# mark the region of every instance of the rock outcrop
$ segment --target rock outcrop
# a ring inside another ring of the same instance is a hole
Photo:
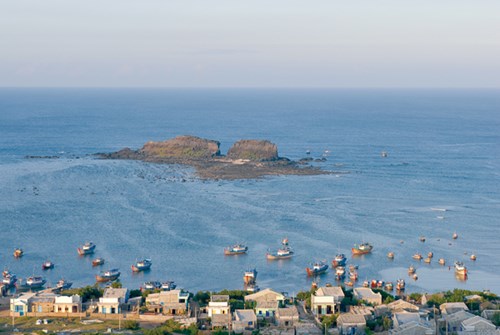
[[[139,155],[151,158],[171,158],[194,159],[207,159],[220,156],[220,149],[219,151],[220,143],[217,141],[204,139],[194,136],[179,136],[169,140],[161,142],[153,142],[151,141],[145,144],[138,152]]]
[[[240,140],[233,144],[233,145],[228,152],[227,157],[233,159],[241,159],[253,161],[273,161],[278,160],[278,150],[277,146],[273,143],[269,141],[265,140]]]

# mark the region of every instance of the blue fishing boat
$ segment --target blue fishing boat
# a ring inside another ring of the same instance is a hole
[[[138,261],[134,264],[131,267],[133,272],[139,272],[149,270],[151,267],[152,263],[151,259],[145,259]]]
[[[328,267],[329,267],[327,263],[323,261],[319,261],[321,262],[315,262],[312,266],[311,268],[307,267],[306,270],[308,276],[314,276],[325,273],[328,269]]]

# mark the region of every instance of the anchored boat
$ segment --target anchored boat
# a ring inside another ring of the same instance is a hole
[[[139,272],[149,270],[151,267],[152,263],[151,259],[144,259],[139,261],[138,261],[134,264],[131,267],[132,271],[135,272]]]
[[[332,262],[332,266],[335,267],[341,266],[345,266],[346,264],[347,259],[344,254],[337,254]]]
[[[104,264],[105,262],[104,258],[99,257],[97,258],[92,261],[92,266],[99,266]]]
[[[405,283],[404,279],[398,279],[396,285],[396,289],[399,291],[403,291],[405,288]]]
[[[53,269],[54,267],[54,263],[48,260],[46,261],[42,264],[42,270],[46,270]]]
[[[424,257],[419,253],[417,253],[413,255],[412,258],[418,260],[420,260]]]
[[[72,285],[73,283],[68,281],[64,279],[60,279],[57,283],[56,285],[56,289],[61,290],[69,289]]]
[[[161,289],[162,283],[158,281],[149,281],[144,283],[144,289],[149,290]]]
[[[467,269],[463,262],[458,262],[457,260],[454,265],[455,269],[455,273],[458,275],[465,276],[467,275]]]
[[[79,248],[77,248],[78,254],[82,256],[84,255],[88,255],[94,253],[96,246],[93,242],[87,242]]]
[[[315,262],[311,268],[307,267],[306,270],[308,276],[314,276],[319,275],[325,273],[328,269],[329,266],[323,261],[319,261],[321,262]]]
[[[19,258],[23,256],[24,253],[22,249],[20,248],[16,248],[14,251],[13,255],[15,258]]]
[[[350,250],[352,250],[352,254],[357,255],[367,254],[371,252],[373,248],[374,247],[370,244],[365,242],[359,245],[355,244],[354,247]]]
[[[176,285],[174,281],[166,281],[161,284],[161,289],[165,291],[169,291],[175,289],[176,287]]]
[[[248,251],[248,247],[246,245],[239,243],[240,244],[235,244],[231,246],[226,247],[224,250],[224,254],[227,255],[235,255],[244,254]]]
[[[255,284],[257,275],[257,271],[255,268],[250,270],[245,271],[243,278],[245,285],[248,285]]]
[[[286,259],[288,259],[292,257],[294,253],[292,249],[289,246],[288,238],[284,238],[282,241],[282,247],[275,252],[274,253],[268,252],[265,257],[269,260]]]
[[[98,275],[95,276],[97,282],[106,282],[113,281],[119,278],[120,274],[120,273],[118,269],[113,269],[106,271],[102,272]]]

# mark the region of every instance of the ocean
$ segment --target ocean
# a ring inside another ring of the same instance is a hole
[[[41,273],[53,285],[62,277],[79,286],[93,284],[100,269],[91,267],[91,257],[79,257],[75,249],[88,240],[97,244],[95,255],[107,259],[102,269],[120,268],[122,285],[134,289],[151,280],[174,280],[178,286],[190,291],[243,288],[243,271],[256,267],[258,285],[293,294],[310,288],[313,279],[307,277],[305,268],[318,259],[330,262],[337,253],[346,253],[349,264],[359,264],[359,283],[373,279],[389,281],[405,278],[408,292],[433,292],[457,288],[500,292],[500,94],[499,90],[207,89],[0,89],[0,265],[23,277]],[[308,149],[312,158],[326,157],[328,161],[314,165],[336,173],[327,175],[266,177],[258,180],[199,180],[191,168],[133,161],[97,159],[93,154],[141,147],[146,141],[162,141],[180,135],[192,135],[220,141],[223,154],[238,139],[267,139],[278,145],[280,155],[295,160],[306,157]],[[264,254],[279,247],[281,239],[287,236],[296,254],[292,260],[267,261]],[[223,248],[238,241],[249,246],[249,254],[235,257],[223,256]],[[350,247],[365,240],[374,246],[373,253],[352,259]],[[139,258],[151,258],[154,263],[150,272],[133,274],[129,267]],[[470,272],[466,282],[454,278],[453,261],[464,261]],[[432,264],[412,260],[412,254],[434,252]],[[332,270],[316,280],[322,285],[336,282]],[[412,264],[417,267],[418,281],[408,277],[407,268]],[[50,258],[56,268],[42,272],[40,264]],[[25,250],[25,256],[17,260],[11,255],[17,246]],[[436,263],[442,256],[448,263],[443,267]],[[385,256],[390,250],[396,254],[392,261]],[[471,253],[477,256],[475,263],[468,259]],[[26,156],[57,156],[31,159]],[[423,234],[426,243],[418,241]],[[383,150],[389,157],[380,157]]]

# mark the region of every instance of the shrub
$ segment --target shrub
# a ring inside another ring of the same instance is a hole
[[[136,330],[140,328],[139,326],[139,322],[138,322],[134,320],[125,320],[123,324],[123,327],[126,329],[132,330]]]

